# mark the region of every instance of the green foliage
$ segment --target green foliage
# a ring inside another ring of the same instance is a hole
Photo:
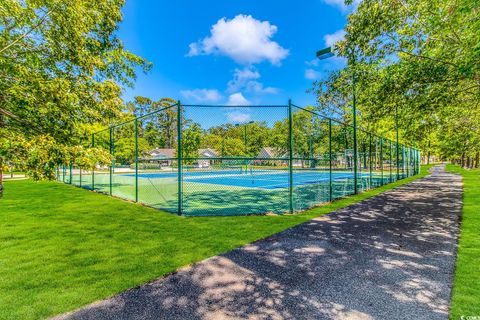
[[[315,87],[318,97],[319,109],[325,113],[338,115],[347,121],[351,118],[352,80],[355,76],[360,123],[365,124],[367,129],[382,133],[394,131],[397,116],[401,142],[416,144],[425,154],[432,153],[451,159],[477,155],[480,150],[480,42],[479,23],[480,8],[477,0],[437,0],[429,1],[363,0],[355,13],[350,14],[346,28],[347,34],[345,40],[338,43],[334,50],[350,62],[347,68],[331,74],[327,80],[316,83]]]
[[[194,123],[187,128],[183,130],[183,135],[182,139],[183,147],[183,157],[187,158],[191,158],[198,157],[198,151],[200,146],[202,133],[200,126],[196,123]]]
[[[153,113],[152,115],[139,119],[139,126],[141,129],[140,136],[144,137],[150,146],[160,148],[174,148],[176,144],[177,126],[177,108],[168,108],[176,103],[176,101],[170,98],[163,98],[157,101],[153,101],[147,97],[136,96],[133,102],[129,103],[127,107],[133,110],[133,115],[137,117],[142,117],[148,114]]]
[[[33,141],[37,138],[48,145],[35,145],[30,149],[1,150],[2,155],[17,150],[20,156],[25,153],[35,153],[27,163],[34,173],[34,178],[52,178],[51,167],[65,160],[60,158],[61,152],[52,147],[56,143],[59,150],[64,146],[82,144],[92,132],[87,130],[97,123],[105,125],[114,119],[122,116],[123,103],[120,97],[122,85],[132,85],[137,67],[147,70],[151,67],[147,61],[125,50],[116,33],[117,27],[122,18],[121,10],[124,0],[38,0],[32,1],[0,0],[0,7],[0,77],[0,114],[1,146],[8,145],[12,137],[23,136],[25,140]],[[49,152],[54,152],[53,156],[47,156]]]
[[[69,162],[63,164],[66,165],[71,163],[78,167],[82,169],[90,170],[94,170],[97,165],[102,166],[107,166],[111,164],[112,160],[112,155],[103,149],[91,147],[87,148],[80,146],[75,146],[67,149],[69,152],[69,157],[62,157]]]
[[[125,137],[115,140],[115,160],[116,164],[131,164],[135,162],[135,140],[134,135],[130,137]],[[152,149],[150,145],[145,138],[138,138],[138,146],[139,158],[143,154],[145,154]]]

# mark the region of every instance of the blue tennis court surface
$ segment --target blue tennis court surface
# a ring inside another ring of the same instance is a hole
[[[241,173],[236,169],[231,171],[210,171],[184,172],[182,176],[185,182],[201,183],[228,186],[253,188],[272,189],[288,188],[289,184],[289,172],[286,170],[260,170],[251,172]],[[331,174],[327,171],[303,170],[293,171],[293,186],[298,186],[322,183],[328,183]],[[157,179],[168,178],[175,178],[179,175],[175,172],[167,172],[163,173],[140,173],[139,178]],[[332,181],[339,181],[349,179],[353,179],[353,172],[332,172]],[[360,177],[368,177],[368,174],[362,173]],[[127,176],[136,176],[131,174],[126,175]]]

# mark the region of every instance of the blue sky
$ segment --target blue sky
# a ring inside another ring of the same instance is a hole
[[[297,1],[277,0],[206,0],[202,1],[186,0],[165,1],[143,0],[127,0],[123,9],[124,19],[119,30],[119,35],[128,50],[144,57],[153,63],[153,70],[146,74],[140,72],[134,89],[125,89],[124,98],[130,100],[137,95],[147,96],[155,100],[164,97],[179,99],[186,103],[246,105],[269,104],[285,104],[290,98],[299,105],[313,104],[315,100],[313,95],[305,93],[315,79],[324,75],[327,70],[340,67],[343,63],[335,59],[315,61],[315,52],[342,37],[342,32],[349,9],[343,5],[343,0],[301,0]]]

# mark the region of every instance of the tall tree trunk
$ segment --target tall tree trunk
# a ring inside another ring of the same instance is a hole
[[[475,163],[475,168],[479,168],[480,154],[480,152],[478,151],[476,152]]]
[[[463,152],[461,156],[461,167],[465,167],[465,152]]]

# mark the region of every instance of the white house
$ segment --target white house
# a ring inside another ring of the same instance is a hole
[[[216,150],[209,148],[205,148],[207,149],[198,149],[199,157],[203,159],[198,159],[197,163],[198,167],[202,168],[203,167],[210,167],[212,164],[214,160],[204,159],[207,158],[215,158],[219,156],[219,155]]]
[[[170,166],[176,159],[176,149],[170,148],[155,148],[148,153],[148,158],[142,159],[142,161],[146,161],[158,163],[162,166]],[[199,148],[198,153],[199,158],[197,162],[198,167],[209,167],[213,162],[213,160],[209,160],[204,158],[215,158],[219,156],[215,150],[210,148],[200,149]]]

